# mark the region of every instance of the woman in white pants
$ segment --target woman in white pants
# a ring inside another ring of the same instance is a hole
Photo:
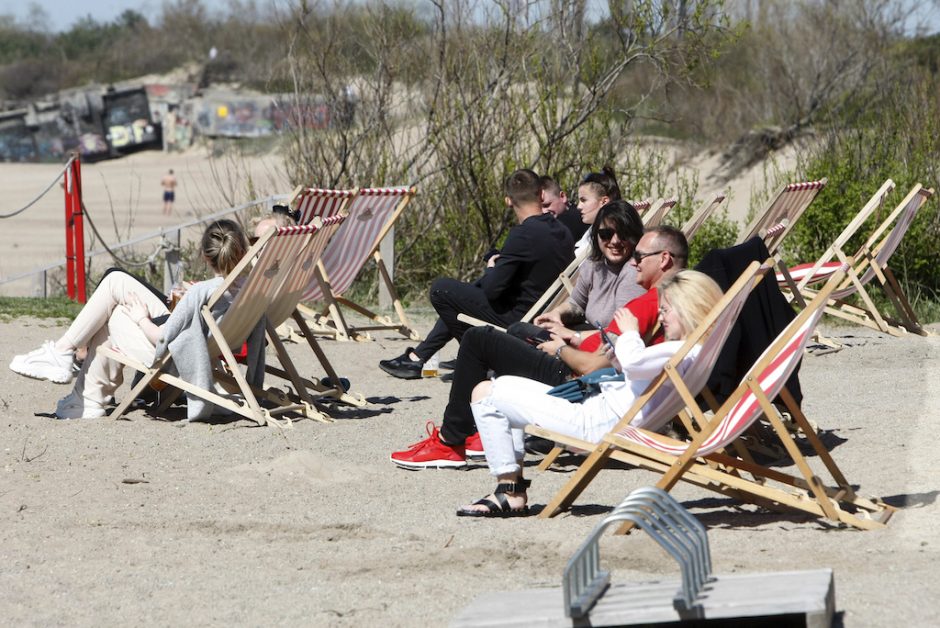
[[[106,275],[63,336],[56,341],[48,341],[35,351],[14,357],[9,366],[12,370],[22,375],[64,384],[72,380],[74,352],[81,347],[87,347],[87,355],[77,375],[73,391],[57,403],[55,414],[58,419],[95,418],[106,415],[105,405],[123,381],[123,367],[99,354],[96,349],[106,344],[146,364],[153,363],[157,343],[162,340],[168,343],[172,338],[163,338],[162,329],[171,314],[166,304],[137,279],[123,272],[113,272]],[[201,240],[201,254],[216,274],[216,278],[195,284],[184,297],[208,294],[206,289],[194,289],[211,282],[216,284],[237,265],[248,249],[248,240],[238,224],[230,220],[220,220],[209,224]]]
[[[498,485],[492,494],[457,511],[457,516],[492,517],[524,516],[528,514],[526,490],[530,483],[523,479],[524,427],[533,424],[591,442],[598,442],[624,415],[682,345],[687,334],[698,326],[722,296],[719,286],[705,274],[691,270],[683,270],[668,278],[660,286],[660,319],[666,339],[663,343],[646,347],[637,330],[637,319],[625,308],[618,309],[615,318],[623,333],[609,351],[612,364],[625,375],[624,381],[601,383],[600,392],[577,404],[546,393],[551,386],[521,377],[505,376],[478,384],[472,394],[471,408],[483,445],[491,475],[496,476]],[[696,346],[676,368],[681,373],[685,372],[699,353]],[[665,391],[659,391],[647,404],[653,408]],[[643,411],[632,420],[632,425],[643,426]]]

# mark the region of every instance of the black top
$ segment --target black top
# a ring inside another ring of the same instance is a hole
[[[583,223],[580,212],[577,208],[570,207],[557,216],[557,220],[565,226],[571,233],[574,241],[577,242],[590,227],[590,225]]]
[[[520,224],[511,228],[493,268],[487,268],[479,283],[492,306],[499,314],[515,313],[521,316],[536,302],[574,258],[574,241],[569,231],[550,214],[541,214],[526,219]]]
[[[780,290],[771,272],[754,289],[747,299],[739,316],[720,354],[707,385],[719,402],[723,402],[732,392],[746,373],[770,344],[795,317],[793,309]],[[728,249],[715,249],[706,254],[695,268],[708,275],[726,291],[752,261],[764,262],[770,255],[760,237],[754,237],[746,242]],[[785,385],[799,405],[802,399],[798,365]]]

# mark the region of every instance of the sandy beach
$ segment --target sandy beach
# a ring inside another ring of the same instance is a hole
[[[425,421],[440,419],[449,386],[437,380],[400,381],[377,370],[377,360],[400,353],[408,342],[388,335],[369,343],[322,343],[334,364],[370,402],[366,408],[341,411],[329,425],[302,419],[291,429],[259,428],[246,421],[181,426],[134,411],[128,421],[93,420],[55,421],[48,415],[68,388],[17,376],[6,368],[0,370],[0,437],[3,443],[0,508],[5,514],[0,539],[0,607],[9,625],[191,624],[204,625],[444,626],[478,594],[487,591],[559,586],[563,565],[584,537],[631,489],[655,482],[656,476],[637,470],[604,470],[571,511],[554,519],[472,520],[455,517],[455,507],[488,493],[492,484],[485,467],[411,472],[393,467],[387,455],[423,436]],[[940,425],[936,370],[940,339],[915,337],[894,338],[842,327],[830,331],[849,345],[839,353],[806,357],[802,371],[806,415],[817,423],[842,470],[863,495],[877,495],[901,508],[885,530],[861,531],[836,527],[806,516],[765,512],[689,485],[673,492],[708,528],[716,574],[832,567],[835,571],[837,609],[845,626],[932,625],[940,605],[934,594],[938,560],[936,458],[930,436]],[[678,577],[676,565],[649,538],[636,534],[604,540],[601,551],[616,583]],[[4,361],[62,332],[47,322],[25,319],[1,324]],[[577,467],[570,464],[531,477],[530,504],[544,505]],[[291,345],[290,350],[305,375],[323,375],[307,346]],[[417,321],[427,331],[431,318],[424,312]]]
[[[401,337],[379,334],[373,343],[322,342],[335,367],[370,401],[366,408],[338,410],[333,424],[299,420],[292,429],[260,428],[243,421],[185,425],[133,412],[129,421],[93,420],[57,421],[50,418],[56,402],[69,388],[18,376],[0,368],[0,513],[0,611],[7,625],[165,625],[444,626],[477,595],[487,591],[559,586],[564,564],[585,536],[631,489],[654,483],[657,476],[632,469],[603,471],[571,511],[554,519],[470,520],[455,517],[456,507],[487,494],[493,485],[483,464],[465,470],[408,472],[392,466],[388,454],[422,438],[427,420],[439,421],[450,388],[439,380],[400,381],[377,370],[378,360],[400,354],[409,343]],[[846,626],[930,626],[940,608],[935,594],[940,542],[937,532],[938,463],[931,435],[940,428],[939,338],[892,338],[850,327],[829,329],[848,346],[838,353],[807,356],[802,371],[806,415],[818,424],[844,473],[863,495],[876,495],[901,508],[885,530],[865,532],[837,527],[806,516],[766,512],[691,486],[680,486],[673,492],[708,528],[716,574],[833,567],[839,620]],[[122,160],[84,166],[86,203],[113,241],[173,225],[223,207],[245,179],[219,177],[220,170],[202,154],[141,153]],[[0,230],[0,277],[15,275],[62,258],[61,193],[55,192]],[[604,540],[601,552],[617,583],[677,578],[677,567],[649,538],[636,534]],[[53,165],[0,164],[5,212],[30,201],[61,168]],[[22,318],[0,323],[0,362],[63,333],[53,322]],[[276,159],[255,158],[227,171],[250,170],[258,196],[290,191]],[[569,478],[578,460],[569,456],[566,465],[532,476],[531,505],[544,505]],[[172,166],[181,180],[174,215],[161,216],[159,178]],[[289,347],[303,375],[323,376],[307,346]],[[740,179],[733,212],[743,217],[754,179]],[[32,294],[36,286],[27,282],[4,288],[0,294]],[[420,331],[431,328],[429,311],[414,312]],[[456,355],[453,343],[443,357]]]

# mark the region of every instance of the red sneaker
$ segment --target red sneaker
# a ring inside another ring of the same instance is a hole
[[[428,438],[414,444],[405,450],[392,453],[389,459],[395,464],[404,468],[412,469],[435,468],[461,468],[467,465],[465,458],[465,449],[464,445],[454,446],[446,445],[440,441],[438,428],[429,421],[427,425]]]
[[[484,457],[484,448],[479,433],[475,433],[465,440],[465,453],[467,458],[480,458]]]

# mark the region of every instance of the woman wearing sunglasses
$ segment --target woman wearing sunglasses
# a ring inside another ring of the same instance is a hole
[[[471,408],[481,438],[491,475],[497,477],[497,487],[490,495],[457,511],[458,516],[487,517],[522,516],[528,514],[526,491],[529,485],[522,473],[524,427],[531,423],[590,442],[598,442],[622,417],[683,344],[685,336],[696,328],[722,296],[722,291],[712,279],[698,271],[682,270],[665,279],[660,286],[660,323],[665,333],[665,342],[648,347],[643,343],[636,318],[625,308],[618,310],[614,319],[622,332],[608,352],[611,362],[624,376],[624,380],[601,383],[599,393],[577,403],[549,394],[550,385],[522,377],[504,376],[478,384],[473,390]],[[632,424],[643,426],[644,411],[669,391],[663,389],[654,394],[647,405],[633,418]],[[691,366],[698,354],[696,345],[675,368],[680,375]]]

